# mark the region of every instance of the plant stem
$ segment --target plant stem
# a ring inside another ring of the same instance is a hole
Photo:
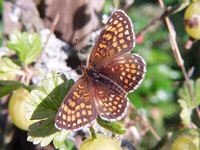
[[[92,139],[97,139],[94,128],[92,126],[89,128],[92,136]]]
[[[170,40],[172,48],[172,50],[174,54],[176,60],[178,64],[178,65],[181,69],[185,79],[191,99],[192,99],[194,104],[195,104],[196,111],[199,118],[200,120],[200,112],[198,107],[197,102],[195,98],[194,93],[192,90],[189,80],[189,78],[186,71],[184,64],[184,62],[181,56],[180,51],[177,44],[176,39],[176,34],[174,29],[168,17],[166,15],[165,19],[169,32]],[[162,0],[159,0],[160,5],[163,9],[164,8],[164,4]]]

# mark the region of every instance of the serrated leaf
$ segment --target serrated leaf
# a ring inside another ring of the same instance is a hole
[[[195,105],[191,97],[186,83],[184,81],[184,85],[183,83],[182,89],[181,87],[178,92],[179,96],[182,100],[186,101],[187,105],[188,105],[189,109],[194,109],[195,107]],[[193,91],[193,94],[196,100],[197,100],[197,103],[199,106],[200,102],[200,95],[199,91],[200,85],[200,79],[195,80],[197,81],[191,80],[190,79],[190,83],[191,91]]]
[[[10,50],[14,50],[18,56],[23,66],[24,65],[28,65],[33,62],[36,57],[40,54],[42,50],[41,39],[39,35],[37,33],[29,34],[25,32],[22,33],[18,31],[16,31],[9,35],[9,41],[7,42],[7,46]]]
[[[178,102],[181,107],[180,117],[182,121],[183,124],[187,126],[188,125],[191,123],[191,117],[192,111],[188,106],[185,100],[179,99]]]
[[[65,130],[61,131],[63,132],[57,132],[54,139],[53,138],[53,143],[55,147],[55,148],[59,148],[64,142],[69,134],[69,132]]]
[[[29,88],[25,85],[17,81],[4,80],[0,80],[0,97],[2,97],[6,95],[11,93],[13,91],[19,88],[20,87],[25,87],[23,88],[27,89]]]
[[[21,68],[16,64],[9,58],[5,56],[4,56],[0,58],[0,65],[1,63],[0,68],[0,72],[9,72],[13,71],[18,70]]]
[[[112,132],[119,134],[125,134],[126,132],[126,130],[121,128],[123,128],[123,126],[122,125],[117,123],[118,122],[111,122],[103,120],[102,120],[99,116],[97,120],[98,124],[99,124],[106,129],[110,130]]]
[[[62,101],[66,95],[73,84],[72,80],[67,81],[64,75],[62,75],[58,77],[56,73],[54,72],[50,72],[42,81],[42,85],[43,89],[35,90],[31,91],[31,97],[29,101],[27,103],[26,108],[28,112],[27,117],[34,120],[40,120],[39,122],[35,123],[30,126],[30,130],[28,133],[28,141],[32,141],[35,145],[36,144],[40,143],[43,147],[49,144],[53,139],[53,143],[56,148],[57,148],[62,144],[68,135],[70,131],[61,130],[61,131],[55,128],[54,123],[55,125],[55,117],[58,110],[60,106]]]
[[[5,56],[3,57],[1,57],[0,60],[0,65],[1,63],[0,68],[0,79],[3,80],[14,80],[14,79],[16,75],[16,74],[15,72],[21,68],[16,64],[9,58]]]

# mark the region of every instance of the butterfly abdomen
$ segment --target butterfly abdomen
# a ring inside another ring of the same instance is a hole
[[[94,80],[92,80],[95,85],[95,83],[98,84],[102,85],[102,84],[106,86],[113,91],[114,91],[119,94],[124,96],[128,94],[127,93],[124,89],[111,79],[108,77],[94,70],[88,70],[87,74],[88,72],[88,75]]]

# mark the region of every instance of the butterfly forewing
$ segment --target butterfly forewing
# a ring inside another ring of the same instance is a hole
[[[102,30],[91,53],[89,61],[89,66],[95,67],[97,69],[110,60],[118,55],[123,54],[121,53],[129,52],[132,48],[135,42],[133,28],[131,22],[129,18],[123,11],[119,10],[113,13],[110,18],[105,25]]]
[[[84,126],[89,125],[96,119],[97,115],[97,113],[95,109],[94,104],[91,98],[91,93],[90,86],[87,85],[90,84],[86,81],[84,76],[83,76],[75,83],[66,96],[63,101],[60,107],[56,116],[56,122],[55,124],[58,129],[73,130],[77,130]]]

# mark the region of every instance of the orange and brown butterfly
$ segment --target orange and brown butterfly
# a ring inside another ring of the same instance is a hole
[[[109,121],[116,121],[121,119],[125,116],[127,109],[129,105],[129,101],[127,97],[127,94],[138,88],[144,78],[145,73],[146,69],[146,64],[142,57],[138,56],[140,55],[130,53],[130,51],[133,47],[135,43],[135,36],[133,30],[132,22],[125,12],[121,10],[116,10],[111,16],[103,28],[101,32],[91,53],[88,66],[84,66],[82,70],[83,74],[76,82],[72,87],[64,99],[59,109],[55,119],[55,124],[56,128],[60,129],[71,130],[78,130],[83,127],[92,125],[99,115],[103,119]]]

